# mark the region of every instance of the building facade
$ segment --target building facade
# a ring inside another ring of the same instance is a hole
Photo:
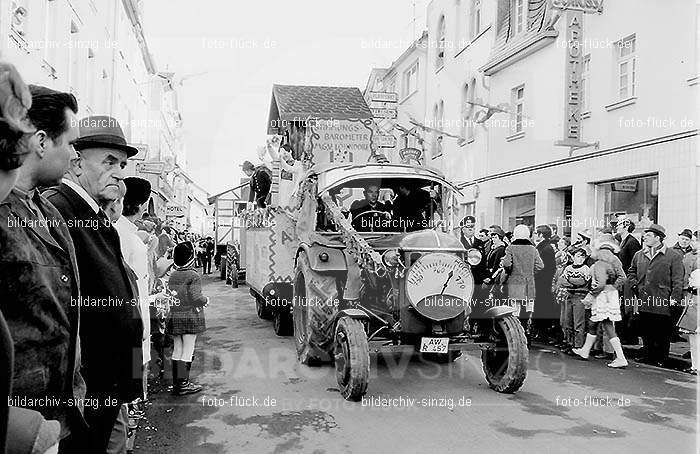
[[[492,0],[462,0],[444,1],[434,0],[427,7],[427,23],[429,40],[427,74],[427,107],[425,123],[436,129],[429,137],[427,164],[442,170],[447,179],[459,185],[483,176],[486,172],[488,132],[482,123],[476,122],[482,118],[478,113],[490,100],[490,87],[487,79],[479,69],[488,59],[495,39],[494,22],[496,2]],[[478,215],[480,224],[486,224],[485,214],[477,213],[470,189],[468,189],[458,208],[458,218],[467,215]]]
[[[175,201],[176,191],[174,185],[178,168],[186,171],[183,142],[181,136],[182,122],[172,73],[159,72],[151,55],[143,31],[142,0],[0,0],[0,57],[15,64],[27,82],[73,93],[79,104],[79,117],[96,114],[110,115],[119,121],[128,142],[141,151],[130,160],[125,173],[145,177],[151,182],[152,190],[149,212],[163,219],[167,218],[169,205],[176,203],[187,207],[188,196],[180,197],[180,202]],[[142,165],[147,162],[162,163],[160,171],[157,165],[148,169]],[[190,181],[184,181],[184,189],[190,188]],[[177,222],[186,226],[189,221]]]
[[[376,68],[371,71],[363,94],[369,106],[378,106],[371,98],[371,92],[379,92],[396,93],[397,103],[385,103],[388,107],[397,109],[396,119],[388,119],[374,118],[381,134],[392,135],[395,139],[396,147],[380,149],[391,162],[399,163],[403,161],[401,150],[408,149],[420,150],[422,164],[425,160],[426,134],[412,124],[411,120],[425,121],[426,111],[426,97],[428,36],[426,31],[387,68]]]
[[[556,224],[560,236],[574,236],[578,231],[602,229],[623,215],[635,221],[637,234],[653,222],[666,226],[671,242],[683,228],[697,228],[699,210],[698,154],[698,5],[694,2],[637,2],[633,0],[587,2],[590,11],[564,10],[559,7],[581,2],[534,0],[434,0],[428,5],[425,62],[421,69],[425,82],[423,124],[434,129],[423,129],[426,166],[437,167],[464,190],[459,215],[474,214],[480,226],[498,224],[508,231],[518,224]],[[369,81],[388,91],[390,70],[371,76]]]
[[[555,224],[566,237],[588,228],[594,233],[622,215],[635,221],[638,233],[654,222],[666,226],[673,241],[682,228],[697,226],[697,82],[697,6],[691,2],[637,2],[630,0],[606,2],[601,13],[554,10],[550,2],[532,0],[528,1],[499,1],[496,9],[495,40],[489,61],[480,68],[489,81],[491,105],[506,104],[509,112],[493,116],[494,123],[488,126],[488,157],[485,171],[464,186],[471,191],[480,218],[489,219],[509,230],[517,224]]]

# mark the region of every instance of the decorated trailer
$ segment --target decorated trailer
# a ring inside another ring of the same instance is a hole
[[[364,163],[382,159],[374,145],[374,141],[377,131],[371,112],[359,89],[344,87],[320,87],[273,85],[267,134],[282,136],[284,143],[288,144],[294,159],[303,163],[308,168],[316,164],[331,163]],[[256,312],[261,319],[273,319],[273,328],[278,335],[291,335],[293,329],[291,312],[293,289],[292,289],[298,213],[299,188],[294,186],[293,176],[281,168],[278,163],[273,163],[270,207],[248,211],[245,218],[245,233],[242,237],[241,254],[246,266],[246,282],[256,302]]]

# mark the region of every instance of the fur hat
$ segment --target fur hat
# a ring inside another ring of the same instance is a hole
[[[194,261],[194,248],[191,242],[185,241],[176,245],[173,252],[173,256],[174,264],[179,267],[183,267],[187,266]]]
[[[531,234],[528,226],[523,224],[518,224],[520,225],[516,225],[513,231],[513,235],[512,239],[514,240],[523,239],[530,239]]]
[[[614,253],[619,252],[619,245],[614,239],[612,235],[607,233],[601,235],[593,241],[592,246],[595,250],[607,249]]]

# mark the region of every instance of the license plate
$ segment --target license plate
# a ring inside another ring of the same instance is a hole
[[[435,338],[423,337],[421,340],[420,353],[448,353],[449,338]]]

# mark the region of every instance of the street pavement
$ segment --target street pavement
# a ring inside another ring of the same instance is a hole
[[[512,396],[491,391],[484,378],[478,352],[471,352],[450,365],[440,365],[409,357],[393,356],[382,360],[371,354],[372,372],[367,395],[363,402],[347,402],[339,395],[332,365],[314,368],[297,364],[292,337],[276,337],[270,322],[258,319],[246,285],[235,290],[213,275],[204,277],[204,293],[212,298],[206,312],[208,331],[199,337],[191,376],[205,387],[202,393],[177,398],[160,389],[164,384],[154,381],[152,398],[137,434],[135,453],[181,453],[192,454],[237,453],[520,453],[697,453],[697,377],[676,371],[632,363],[626,370],[611,370],[603,360],[579,361],[548,347],[534,346],[530,352],[528,377],[520,391]]]

